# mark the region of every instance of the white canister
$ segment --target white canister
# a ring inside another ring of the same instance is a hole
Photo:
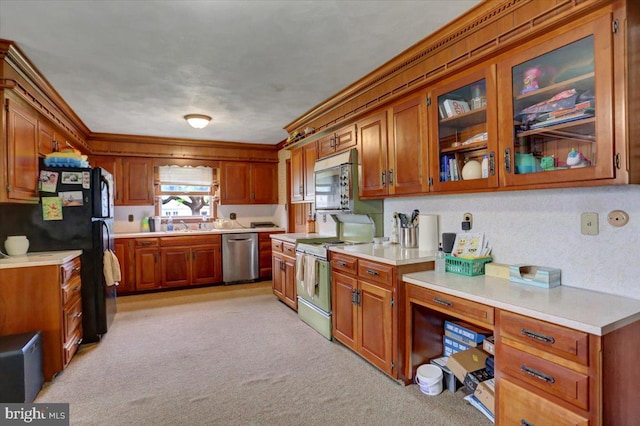
[[[14,256],[23,255],[27,253],[29,246],[29,241],[26,236],[22,235],[17,236],[8,236],[5,242],[5,248],[9,256]]]

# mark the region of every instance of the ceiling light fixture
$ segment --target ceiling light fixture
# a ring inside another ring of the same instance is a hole
[[[190,126],[194,128],[199,129],[206,127],[211,120],[211,117],[206,115],[200,114],[189,114],[184,116],[184,118]]]

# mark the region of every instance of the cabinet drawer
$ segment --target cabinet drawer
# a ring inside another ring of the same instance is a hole
[[[80,257],[76,257],[76,258],[66,263],[61,266],[61,282],[63,285],[68,282],[74,277],[80,277],[81,271],[81,261]]]
[[[272,251],[282,253],[283,251],[283,241],[279,240],[272,240]]]
[[[77,351],[79,347],[82,342],[82,329],[80,326],[75,332],[65,343],[63,347],[64,357],[64,365],[66,366],[70,361]]]
[[[489,306],[453,296],[444,294],[428,289],[413,285],[409,285],[409,297],[418,301],[422,304],[438,311],[452,315],[460,319],[472,320],[492,326],[494,323],[494,308]]]
[[[330,256],[331,260],[331,266],[332,270],[341,271],[349,274],[356,275],[358,267],[358,260],[357,258],[345,255],[339,253],[331,252]]]
[[[588,348],[589,338],[587,333],[548,323],[535,319],[504,311],[499,311],[500,339],[507,337],[524,344],[584,365],[588,365]]]
[[[79,296],[81,292],[81,279],[79,276],[75,276],[70,280],[63,284],[62,291],[62,304],[65,305],[70,301]]]
[[[217,244],[221,244],[221,238],[219,234],[213,234],[209,235],[180,236],[168,237],[164,237],[159,239],[159,243],[161,247],[174,246],[187,246],[200,245]]]
[[[291,257],[295,257],[296,256],[295,249],[295,244],[289,243],[283,243],[282,250],[282,252],[286,255]]]
[[[67,341],[81,325],[82,321],[82,298],[78,298],[73,302],[69,306],[64,308],[63,320],[64,322],[64,340]]]
[[[158,238],[143,238],[139,239],[135,239],[135,246],[138,247],[158,247],[159,243]]]
[[[587,426],[590,424],[589,420],[575,413],[549,401],[541,396],[528,391],[518,386],[506,379],[501,379],[498,383],[498,390],[499,394],[496,420],[496,424],[505,425],[543,425],[566,426]]]
[[[504,344],[498,345],[497,364],[501,372],[523,381],[541,390],[558,397],[580,408],[588,410],[589,377],[549,361],[518,350]]]
[[[363,279],[386,285],[392,287],[394,284],[394,267],[390,265],[386,265],[365,260],[359,259],[358,264],[358,276]]]

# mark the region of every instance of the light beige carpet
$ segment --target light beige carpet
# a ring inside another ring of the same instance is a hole
[[[120,297],[115,322],[101,343],[81,348],[66,370],[40,392],[36,402],[70,402],[71,424],[92,425],[450,425],[491,425],[488,420],[464,401],[462,391],[434,396],[423,395],[416,385],[403,386],[387,377],[342,345],[328,341],[298,319],[296,313],[280,302],[271,293],[270,282]]]

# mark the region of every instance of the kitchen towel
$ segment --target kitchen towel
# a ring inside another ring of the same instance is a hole
[[[304,278],[305,260],[306,255],[303,253],[297,253],[296,256],[296,281],[304,282]]]
[[[430,251],[434,252],[438,250],[438,245],[439,241],[438,234],[438,215],[430,214],[419,214],[419,221],[418,246],[420,250]]]
[[[306,255],[305,264],[305,269],[303,287],[309,296],[312,298],[315,296],[315,290],[317,283],[317,267],[316,269],[317,259],[312,255]]]
[[[105,279],[105,283],[108,287],[118,283],[121,279],[121,271],[119,262],[117,258],[114,253],[110,250],[105,250],[103,257],[103,271]]]

